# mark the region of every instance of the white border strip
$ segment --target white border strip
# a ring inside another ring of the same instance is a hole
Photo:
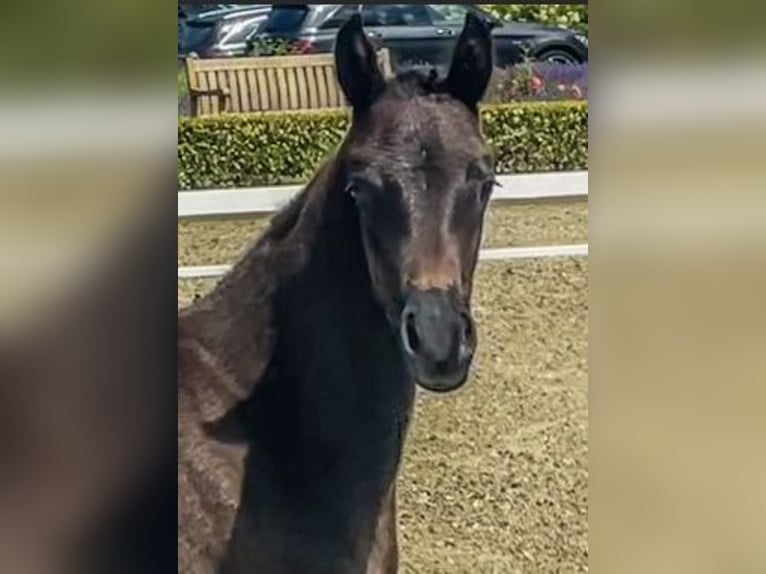
[[[532,246],[526,247],[504,248],[487,249],[480,252],[480,260],[485,262],[515,260],[524,259],[547,258],[584,257],[588,257],[588,244],[578,244],[574,245]]]
[[[579,244],[577,245],[542,246],[489,249],[480,251],[480,261],[500,261],[541,258],[588,257],[588,244]],[[213,265],[209,266],[183,267],[178,268],[178,279],[206,279],[219,278],[231,269],[231,265]]]
[[[228,217],[263,216],[275,212],[285,205],[294,196],[302,190],[304,186],[281,186],[277,187],[183,191],[178,193],[178,219],[213,219]],[[562,172],[504,175],[498,177],[499,187],[492,195],[493,202],[520,202],[588,198],[588,171]]]

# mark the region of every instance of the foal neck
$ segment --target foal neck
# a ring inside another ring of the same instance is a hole
[[[240,511],[235,528],[228,572],[243,572],[250,568],[268,572],[332,572],[338,574],[363,572],[372,548],[381,505],[395,480],[415,387],[408,375],[395,334],[373,295],[355,212],[340,190],[332,190],[326,198],[325,215],[304,269],[282,286],[275,300],[278,337],[271,369],[249,402],[250,450]]]
[[[410,408],[414,389],[405,365],[395,330],[389,324],[383,308],[374,297],[363,247],[355,208],[340,189],[327,193],[323,222],[316,236],[305,268],[286,284],[277,295],[276,304],[279,331],[275,356],[275,389],[281,392],[280,399],[304,409],[294,416],[297,427],[311,431],[300,435],[302,441],[332,450],[342,461],[346,456],[358,463],[361,452],[378,454],[382,444],[388,446]]]

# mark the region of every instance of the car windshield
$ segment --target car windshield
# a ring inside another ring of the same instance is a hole
[[[364,5],[362,12],[363,20],[365,26],[429,26],[431,23],[427,9],[420,5],[405,5],[401,4],[391,5]]]
[[[309,9],[307,5],[275,5],[272,10],[268,19],[263,26],[262,31],[267,33],[284,32],[291,32],[300,28],[308,13]]]

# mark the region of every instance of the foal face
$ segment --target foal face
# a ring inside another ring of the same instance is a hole
[[[352,21],[340,32],[336,52],[341,83],[354,108],[354,123],[344,153],[348,178],[346,191],[357,209],[362,239],[375,293],[399,332],[402,345],[418,384],[432,391],[454,390],[465,382],[476,345],[475,330],[468,306],[480,242],[484,212],[494,183],[492,158],[482,138],[476,107],[491,74],[491,46],[489,32],[481,22],[469,20],[458,43],[450,75],[439,88],[417,75],[406,75],[386,86],[379,76],[374,56],[358,23]]]

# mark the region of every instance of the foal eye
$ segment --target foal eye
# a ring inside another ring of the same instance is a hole
[[[356,182],[351,182],[346,186],[346,191],[353,200],[358,203],[360,199],[364,194],[364,186]]]
[[[354,179],[349,181],[345,189],[346,192],[351,196],[354,201],[358,203],[375,192],[375,186],[371,183],[361,179]]]
[[[355,183],[351,182],[349,182],[345,188],[345,192],[349,194],[353,199],[356,199],[358,194],[358,188]]]

